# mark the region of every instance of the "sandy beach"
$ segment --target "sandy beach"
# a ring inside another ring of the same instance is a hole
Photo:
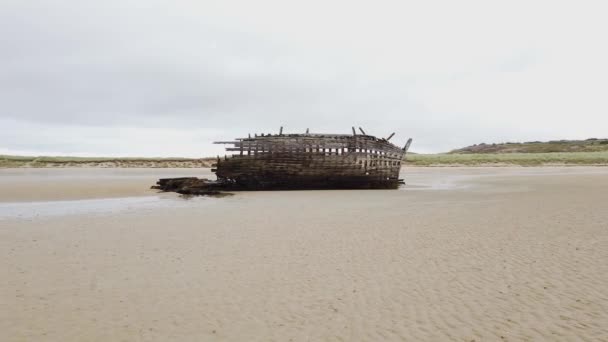
[[[550,168],[406,168],[401,172],[408,185],[400,190],[243,192],[225,198],[183,198],[171,193],[159,194],[148,188],[160,177],[193,176],[211,177],[209,169],[0,169],[0,341],[489,341],[608,341],[608,168]]]
[[[131,168],[127,169],[115,168],[73,168],[69,169],[37,168],[9,168],[0,170],[0,202],[21,202],[93,199],[98,198],[114,198],[136,196],[151,196],[157,192],[149,188],[161,177],[192,176],[215,179],[215,175],[208,168],[202,169],[163,169]]]

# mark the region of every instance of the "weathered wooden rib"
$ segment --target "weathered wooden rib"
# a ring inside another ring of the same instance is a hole
[[[394,189],[404,182],[398,178],[403,159],[411,143],[410,138],[405,147],[401,148],[389,142],[394,133],[387,138],[379,139],[368,134],[360,127],[361,134],[357,134],[356,129],[352,128],[352,134],[325,134],[311,133],[307,129],[305,134],[284,134],[281,126],[278,135],[266,134],[254,134],[254,137],[240,138],[230,141],[219,141],[214,143],[232,145],[225,150],[233,153],[230,157],[226,156],[224,160],[219,158],[213,170],[217,174],[218,181],[199,180],[188,178],[159,180],[157,187],[162,190],[192,193],[192,187],[197,191],[207,188],[211,191],[222,190],[323,189]]]

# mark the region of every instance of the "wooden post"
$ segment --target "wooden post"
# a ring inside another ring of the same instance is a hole
[[[395,134],[395,132],[394,132],[391,134],[390,135],[386,140],[389,141]]]
[[[352,128],[353,135],[356,136],[356,131],[354,125]]]
[[[406,144],[403,149],[404,152],[407,152],[412,142],[412,140],[413,139],[409,138]]]
[[[366,135],[365,131],[360,127],[359,128],[359,129],[363,135]]]
[[[309,134],[309,128],[306,129],[306,134]]]
[[[281,126],[280,129],[279,135],[282,135],[283,133],[283,126]]]

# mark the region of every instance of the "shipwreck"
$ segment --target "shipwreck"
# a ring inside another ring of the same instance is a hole
[[[412,140],[408,139],[404,147],[399,147],[389,142],[394,133],[386,138],[378,138],[368,134],[359,126],[359,134],[353,126],[351,134],[322,134],[316,133],[284,134],[282,126],[278,134],[263,134],[239,138],[232,141],[219,141],[214,144],[225,144],[230,156],[218,157],[213,169],[217,177],[216,181],[194,178],[177,178],[161,179],[154,188],[186,194],[214,194],[228,190],[286,190],[309,189],[396,189],[404,182],[399,177],[401,166]]]

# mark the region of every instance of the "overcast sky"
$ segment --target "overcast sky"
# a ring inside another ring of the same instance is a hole
[[[414,137],[413,152],[439,152],[476,143],[557,139],[579,139],[608,136],[608,22],[606,1],[354,1],[309,0],[305,1],[103,0],[0,0],[0,154],[143,156],[204,156],[217,154],[223,147],[210,144],[215,140],[225,140],[257,132],[276,132],[283,125],[286,132],[304,132],[308,126],[312,132],[350,133],[350,126],[362,126],[369,133],[382,137],[397,132],[393,141],[401,146],[408,137]]]

